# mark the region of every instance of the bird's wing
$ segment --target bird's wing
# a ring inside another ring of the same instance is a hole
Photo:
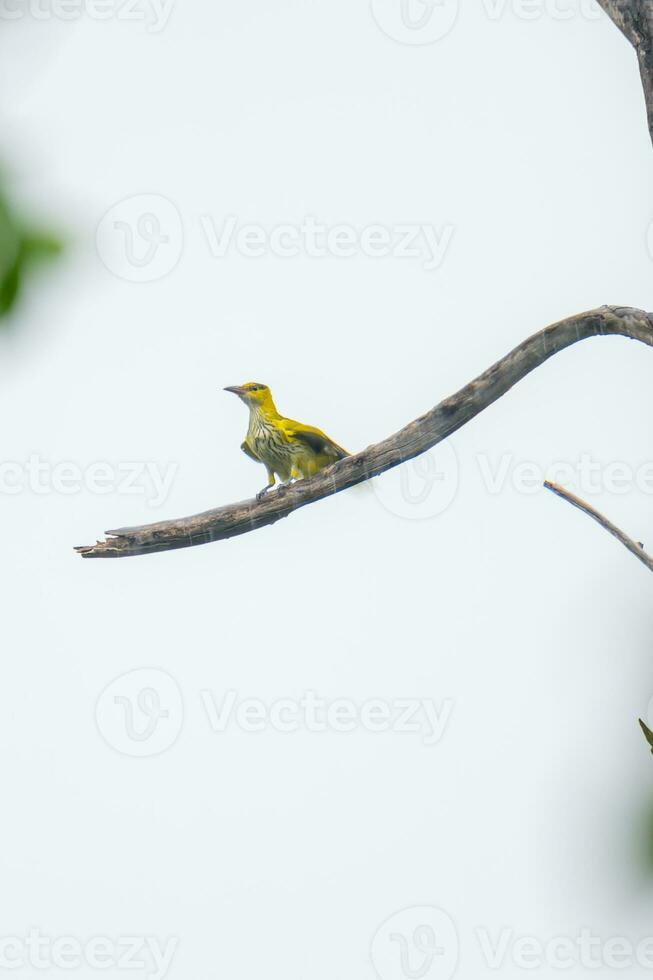
[[[283,419],[283,426],[284,432],[290,439],[294,439],[305,444],[309,449],[317,455],[323,455],[338,461],[350,455],[347,451],[332,440],[320,429],[300,423],[290,419]]]
[[[246,441],[241,444],[241,449],[251,460],[258,462],[262,462]]]

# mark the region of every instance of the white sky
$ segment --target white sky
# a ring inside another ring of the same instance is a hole
[[[371,937],[401,909],[432,905],[447,912],[459,933],[461,977],[521,977],[509,946],[500,971],[490,971],[475,930],[538,938],[649,936],[653,894],[644,857],[652,761],[635,723],[652,698],[650,575],[592,522],[543,491],[526,492],[529,475],[553,476],[556,462],[596,464],[600,492],[566,481],[653,549],[651,459],[653,352],[616,338],[590,341],[555,358],[458,434],[432,465],[391,474],[370,494],[343,494],[243,539],[122,562],[82,562],[71,551],[109,528],[187,514],[249,496],[264,483],[264,473],[239,452],[247,413],[222,387],[251,379],[270,383],[282,412],[322,427],[352,451],[384,437],[465,383],[529,334],[564,316],[606,303],[652,307],[653,263],[646,240],[653,213],[652,155],[634,53],[595,6],[465,4],[447,35],[422,46],[418,29],[401,28],[399,0],[252,0],[247,5],[178,0],[173,9],[139,8],[153,30],[115,1],[109,19],[36,17],[44,2],[0,30],[1,152],[21,198],[68,235],[67,259],[28,296],[12,332],[1,340],[2,457],[22,491],[3,493],[3,665],[0,706],[3,781],[0,920],[2,936],[25,937],[32,926],[53,937],[148,936],[179,939],[170,979],[278,980],[402,979],[398,941]],[[224,732],[212,732],[203,691],[222,699],[299,702],[309,690],[326,700],[421,699],[450,712],[441,741],[429,747],[418,733],[242,731],[234,719]],[[309,256],[300,230],[295,257],[210,251],[228,218],[266,232],[314,221],[357,231],[353,257]],[[142,667],[167,672],[144,675],[171,714],[159,724],[178,735],[174,745],[140,760],[123,755],[129,678],[99,697],[115,678]],[[380,224],[394,239],[402,225],[423,227],[445,249],[439,268],[427,270],[424,234],[416,257],[363,255],[360,235]],[[172,479],[167,495],[128,493],[118,477],[107,495],[91,491],[89,466],[149,465]],[[150,267],[142,238],[129,265],[124,228],[152,212],[168,239]],[[85,488],[66,495],[58,484],[63,462],[75,466]],[[455,12],[448,0],[426,17],[424,32],[446,25]],[[425,977],[448,980],[451,946]],[[38,493],[24,467],[32,457],[45,466]],[[632,467],[624,493],[613,484],[618,462]],[[126,972],[83,968],[83,976],[123,977]],[[27,964],[13,976],[44,975]]]

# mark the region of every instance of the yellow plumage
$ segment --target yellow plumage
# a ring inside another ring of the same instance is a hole
[[[265,385],[254,382],[249,382],[243,385],[229,387],[225,389],[236,394],[247,405],[250,414],[247,434],[241,448],[251,459],[267,466],[268,483],[259,496],[274,486],[277,475],[283,484],[295,479],[311,476],[330,464],[349,455],[346,451],[319,429],[281,416],[277,410],[269,388]]]

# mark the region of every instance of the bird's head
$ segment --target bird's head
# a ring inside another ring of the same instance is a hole
[[[228,386],[223,390],[236,394],[250,409],[263,408],[272,403],[272,398],[270,390],[267,385],[256,382],[248,382],[239,386]]]

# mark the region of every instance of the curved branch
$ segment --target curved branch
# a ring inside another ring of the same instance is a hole
[[[646,553],[642,544],[634,541],[602,514],[583,500],[559,485],[545,480],[544,487],[568,502],[591,518],[612,535],[640,561],[651,571],[653,571],[653,558]]]
[[[647,111],[649,133],[653,142],[653,6],[650,0],[598,0],[599,4],[633,46],[637,55]]]
[[[270,493],[261,500],[252,499],[205,512],[191,517],[105,532],[110,540],[75,549],[85,558],[133,556],[199,545],[240,535],[274,523],[300,508],[367,480],[425,452],[449,436],[498,399],[524,377],[561,350],[581,340],[595,336],[620,335],[653,346],[653,315],[636,309],[607,306],[558,322],[530,337],[473,381],[392,436],[323,470],[314,476]]]

